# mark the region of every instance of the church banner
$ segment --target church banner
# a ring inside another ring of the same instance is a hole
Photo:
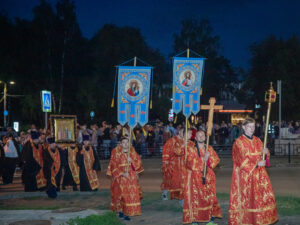
[[[142,126],[148,122],[149,102],[149,95],[152,67],[145,67],[123,66],[119,66],[118,69],[118,122],[123,126],[127,123],[133,129],[138,123]]]
[[[174,57],[173,62],[173,89],[174,87],[173,94],[173,109],[176,114],[182,111],[185,117],[190,117],[191,113],[196,114],[200,111],[200,95],[202,83],[202,79],[204,70],[204,62],[205,58],[192,58]]]

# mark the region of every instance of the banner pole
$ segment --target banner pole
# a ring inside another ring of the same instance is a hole
[[[185,162],[187,158],[187,140],[188,142],[187,137],[187,131],[188,127],[187,122],[188,124],[188,119],[186,116],[185,126],[186,124],[185,129]],[[187,48],[187,58],[191,57],[190,56],[190,50],[191,49]]]

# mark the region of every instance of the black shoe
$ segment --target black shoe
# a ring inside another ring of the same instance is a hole
[[[119,218],[124,218],[124,214],[121,212],[119,212],[119,216],[118,214]]]
[[[131,219],[131,218],[125,215],[124,214],[124,218],[123,219],[127,221],[130,221]]]
[[[64,186],[62,186],[62,190],[66,190],[66,187]]]
[[[77,186],[73,186],[73,191],[78,191],[78,190]]]

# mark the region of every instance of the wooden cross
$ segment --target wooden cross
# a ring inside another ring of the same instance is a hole
[[[201,110],[209,110],[209,112],[207,124],[207,137],[211,136],[213,124],[213,114],[215,109],[221,110],[222,108],[223,110],[223,105],[215,105],[216,101],[217,100],[213,97],[212,96],[209,100],[210,105],[201,105]]]
[[[223,109],[223,106],[221,105],[215,105],[216,101],[217,100],[213,97],[212,96],[209,100],[210,105],[201,105],[201,109],[208,110],[209,110],[209,114],[207,124],[207,130],[206,137],[207,135],[206,142],[206,148],[205,152],[209,151],[208,150],[209,142],[209,137],[211,136],[213,124],[213,114],[215,109]],[[203,175],[202,180],[203,185],[204,185],[206,181],[207,163],[205,160]]]

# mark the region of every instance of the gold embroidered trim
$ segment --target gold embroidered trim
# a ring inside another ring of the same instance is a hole
[[[140,201],[139,203],[131,203],[125,204],[127,203],[123,204],[129,207],[138,206],[140,205]]]
[[[272,210],[276,208],[276,205],[272,205],[274,206],[270,206],[259,209],[245,209],[242,211],[251,212],[261,212],[269,210]],[[233,212],[237,212],[240,210],[238,209],[231,209],[228,211]]]

